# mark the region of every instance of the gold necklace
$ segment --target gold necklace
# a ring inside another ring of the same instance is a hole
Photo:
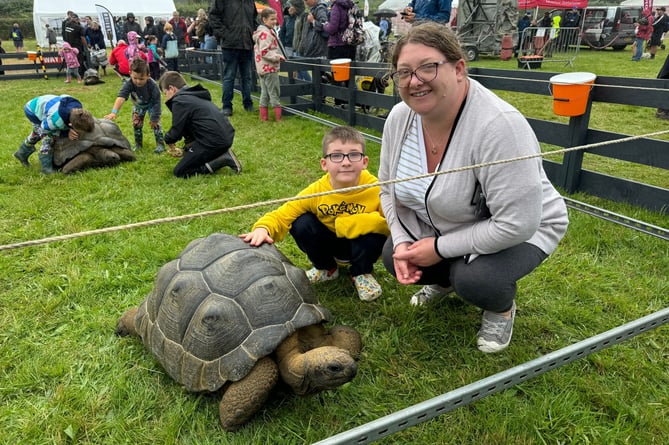
[[[426,136],[428,137],[428,140],[431,146],[430,150],[433,155],[435,155],[439,152],[438,151],[437,145],[435,145],[425,125],[423,123],[422,127]]]

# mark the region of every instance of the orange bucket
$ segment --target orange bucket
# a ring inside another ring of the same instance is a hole
[[[577,72],[573,73],[566,73],[553,76],[549,79],[552,89],[554,113],[560,116],[566,116],[571,117],[583,115],[586,110],[589,97],[589,93],[596,78],[596,74],[585,72]]]
[[[33,51],[27,51],[27,58],[32,61],[36,61],[37,55],[37,53]]]
[[[339,59],[334,59],[330,61],[332,68],[333,77],[334,81],[341,82],[348,81],[350,77],[350,71],[351,59],[347,58],[343,58]]]

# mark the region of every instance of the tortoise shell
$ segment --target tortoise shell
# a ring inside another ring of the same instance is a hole
[[[319,304],[304,271],[296,267],[272,245],[265,244],[260,247],[252,247],[236,236],[218,233],[191,242],[178,258],[164,265],[157,274],[154,287],[140,306],[135,321],[136,329],[143,342],[171,377],[191,391],[215,391],[229,381],[236,381],[246,376],[257,360],[273,352],[280,343],[299,328],[327,321],[330,317],[328,310]]]

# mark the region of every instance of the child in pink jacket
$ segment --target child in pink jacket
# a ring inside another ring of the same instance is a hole
[[[60,57],[64,60],[66,67],[66,78],[65,83],[71,83],[73,72],[77,77],[78,84],[79,83],[83,82],[78,70],[80,65],[78,59],[79,49],[71,47],[70,43],[64,42],[62,48],[59,52]]]
[[[256,69],[260,80],[261,91],[259,108],[260,110],[260,118],[263,122],[268,120],[268,105],[272,105],[276,121],[280,121],[282,111],[280,99],[280,85],[279,72],[280,62],[286,60],[285,54],[277,36],[274,30],[278,22],[277,13],[274,9],[268,7],[263,9],[260,15],[262,23],[253,34],[254,48]]]

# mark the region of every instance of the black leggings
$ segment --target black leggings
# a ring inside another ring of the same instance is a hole
[[[452,286],[457,294],[466,301],[485,310],[496,312],[505,312],[511,308],[517,291],[516,281],[527,275],[542,263],[548,256],[540,248],[528,243],[523,243],[493,254],[481,255],[467,264],[465,258],[461,257],[444,260],[432,266],[421,268],[422,274],[418,284],[437,284],[443,287]],[[383,251],[383,259],[384,265],[389,272],[395,276],[392,238],[388,238]]]
[[[312,213],[304,213],[293,222],[290,232],[299,248],[306,253],[309,259],[317,269],[326,270],[334,269],[338,265],[335,259],[350,261],[350,276],[372,273],[373,266],[380,256],[386,239],[386,235],[374,233],[365,234],[353,239],[339,238],[329,229]]]

